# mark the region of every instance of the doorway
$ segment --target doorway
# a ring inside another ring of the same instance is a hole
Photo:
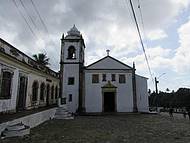
[[[25,109],[26,101],[27,88],[27,84],[28,80],[27,77],[23,76],[20,75],[19,78],[19,84],[18,91],[19,89],[18,93],[17,98],[18,96],[17,105],[17,111],[23,111]]]
[[[104,103],[103,101],[104,107],[104,112],[115,112],[115,92],[104,92],[104,99],[103,97]]]

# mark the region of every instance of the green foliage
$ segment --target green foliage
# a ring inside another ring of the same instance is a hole
[[[178,108],[185,107],[190,107],[190,89],[186,88],[179,88],[176,92],[172,91],[171,93],[165,92],[161,92],[157,95],[154,91],[149,97],[149,102],[150,106],[155,107],[153,106],[162,107],[172,107],[170,106]]]
[[[35,54],[33,55],[34,59],[38,62],[37,63],[42,65],[45,66],[49,65],[49,58],[46,57],[48,56],[44,53],[37,53],[39,54]]]

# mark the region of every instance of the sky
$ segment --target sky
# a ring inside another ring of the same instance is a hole
[[[131,66],[134,61],[136,65],[136,73],[149,78],[148,81],[148,88],[155,91],[155,87],[152,78],[157,77],[159,81],[158,90],[165,91],[167,87],[171,90],[176,90],[181,87],[190,88],[190,4],[190,0],[132,0],[145,47],[146,52],[151,69],[152,77],[150,76],[145,59],[136,28],[129,2],[129,0],[0,0],[0,37],[18,49],[31,56],[40,52],[45,52],[50,59],[50,67],[56,71],[59,71],[60,47],[60,40],[63,33],[66,35],[69,30],[75,24],[76,26],[83,36],[86,45],[85,54],[85,65],[88,65],[106,56],[106,50],[109,49],[111,56],[130,66]],[[41,22],[38,11],[43,21]]]

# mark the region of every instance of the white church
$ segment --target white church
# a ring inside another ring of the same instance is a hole
[[[66,110],[72,113],[93,113],[116,112],[148,112],[147,78],[135,74],[135,65],[129,66],[110,56],[108,51],[106,56],[99,60],[87,66],[84,65],[85,44],[82,36],[75,26],[74,26],[68,31],[66,36],[63,35],[61,40],[60,73],[54,71],[47,67],[40,64],[4,40],[0,38],[0,113],[8,113],[17,112],[49,106],[56,106],[59,102],[59,106],[66,107]]]
[[[109,51],[107,51],[107,55],[101,59],[87,66],[84,65],[85,44],[82,36],[78,30],[75,26],[68,31],[66,36],[63,35],[61,41],[61,49],[60,72],[61,91],[60,94],[62,99],[62,103],[66,105],[68,111],[73,113],[80,112],[91,113],[114,112],[148,112],[148,105],[147,78],[139,75],[135,74],[135,64],[131,67],[114,58],[109,55]]]
[[[0,134],[8,137],[11,136],[17,136],[19,132],[28,134],[30,128],[34,127],[50,119],[73,119],[73,114],[80,114],[78,115],[87,114],[98,114],[122,112],[149,112],[148,107],[147,78],[139,75],[135,74],[135,64],[131,67],[114,58],[109,55],[109,50],[107,50],[107,56],[87,66],[84,65],[85,44],[82,36],[75,26],[74,26],[68,31],[66,36],[62,35],[61,43],[60,72],[53,71],[48,67],[41,64],[7,42],[0,38],[0,116],[5,118],[1,118],[0,123]],[[15,113],[22,117],[9,121],[6,114],[10,114],[12,117],[16,115],[11,113]],[[28,116],[27,110],[33,110]],[[2,120],[6,118],[7,120]]]

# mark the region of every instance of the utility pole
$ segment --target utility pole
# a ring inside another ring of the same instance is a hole
[[[158,77],[157,79],[155,76],[155,85],[156,93],[158,96],[158,83],[159,83],[158,79],[167,73],[163,73],[159,76]]]
[[[156,95],[158,95],[158,84],[159,82],[155,76],[155,83]]]

